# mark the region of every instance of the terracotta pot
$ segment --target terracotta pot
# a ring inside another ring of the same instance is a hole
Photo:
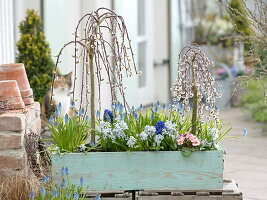
[[[32,104],[34,101],[33,96],[33,92],[31,88],[30,87],[26,73],[23,63],[15,63],[11,64],[4,64],[0,65],[0,81],[3,80],[16,80],[19,87],[22,98],[26,106],[27,105]]]
[[[19,87],[16,80],[3,80],[5,81],[0,81],[0,110],[11,110],[22,109],[26,106],[25,105],[22,99]]]

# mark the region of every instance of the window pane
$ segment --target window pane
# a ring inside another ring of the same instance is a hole
[[[140,76],[139,77],[139,87],[145,87],[146,83],[146,58],[145,60],[146,56],[146,42],[142,42],[138,44],[138,66],[140,71],[142,71],[142,75]]]
[[[143,0],[138,0],[138,35],[141,36],[145,34],[145,1]]]

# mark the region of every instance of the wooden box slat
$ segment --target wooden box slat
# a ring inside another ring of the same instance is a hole
[[[52,173],[57,179],[61,176],[60,172],[62,167],[68,167],[70,171],[70,182],[79,185],[80,177],[83,177],[89,187],[90,191],[136,190],[146,190],[161,189],[166,190],[189,189],[221,189],[223,186],[223,151],[200,151],[192,153],[189,157],[184,157],[180,151],[160,151],[158,152],[102,152],[76,153],[70,153],[61,155],[57,154],[52,154]]]

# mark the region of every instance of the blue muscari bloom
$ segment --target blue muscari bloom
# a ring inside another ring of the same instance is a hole
[[[86,121],[89,121],[90,120],[89,116],[87,116],[85,117]]]
[[[55,111],[55,116],[59,116],[60,113],[58,108],[56,108]]]
[[[76,117],[77,115],[78,117],[79,113],[76,109],[74,113]]]
[[[215,110],[218,111],[219,111],[219,109],[216,105],[215,107]]]
[[[78,200],[79,198],[79,194],[80,193],[76,192],[74,194],[73,200]]]
[[[100,200],[100,196],[102,196],[98,194],[95,196],[95,200]]]
[[[156,112],[158,112],[158,107],[156,106],[154,110]]]
[[[54,125],[57,126],[58,126],[58,122],[55,122]]]
[[[245,127],[242,132],[242,137],[246,137],[247,135],[247,129]]]
[[[85,113],[85,111],[83,107],[80,111],[80,115],[84,115]]]
[[[68,167],[65,167],[65,174],[68,175],[69,175],[69,171]]]
[[[180,103],[177,104],[178,112],[182,112],[184,108],[182,104]]]
[[[68,199],[70,198],[70,193],[68,193],[64,196]]]
[[[71,103],[71,107],[74,108],[75,107],[75,103],[72,99]]]
[[[94,142],[90,142],[89,145],[91,147],[95,145],[95,143]]]
[[[34,199],[35,195],[34,196],[34,192],[30,192],[29,197],[30,199]]]
[[[169,106],[169,110],[172,110],[172,103],[170,103]]]
[[[138,118],[138,117],[137,113],[134,112],[133,115],[137,120]]]
[[[150,108],[153,109],[154,108],[154,104],[152,103],[151,102]]]
[[[158,100],[156,106],[159,107],[160,107],[160,102]]]
[[[106,121],[113,122],[113,117],[114,119],[112,112],[110,110],[106,109],[104,111],[104,116],[103,117],[104,121]]]
[[[134,113],[135,111],[135,109],[133,105],[132,108],[131,107],[130,112]]]
[[[152,112],[151,117],[152,120],[153,118],[154,120],[155,116]]]
[[[190,109],[194,108],[193,107],[193,104],[191,102],[190,104]]]
[[[139,107],[139,110],[143,110],[143,107],[142,102]]]
[[[46,176],[42,178],[41,181],[43,184],[46,184],[49,179],[49,176]]]
[[[162,107],[163,112],[166,108],[166,104],[163,104]]]
[[[61,169],[61,175],[64,176],[65,172],[65,168],[63,166]]]
[[[84,185],[84,180],[81,176],[80,180],[80,184],[82,188]]]
[[[64,188],[66,185],[66,180],[64,179],[62,179],[62,182],[60,188]]]
[[[68,124],[69,118],[69,117],[67,113],[66,112],[64,119],[66,124],[67,122]]]
[[[46,193],[45,189],[42,185],[40,188],[41,195],[44,197]]]
[[[156,135],[157,135],[161,134],[163,130],[165,127],[165,123],[162,121],[158,121],[155,125],[156,131]]]
[[[119,112],[123,112],[124,107],[120,102],[119,105]]]
[[[54,117],[51,115],[49,119],[49,123],[52,124],[54,124]]]
[[[55,188],[54,190],[51,191],[53,192],[51,192],[54,198],[57,198],[59,195],[59,190],[58,192]]]
[[[97,110],[95,114],[97,118],[100,118],[100,112],[98,111]]]
[[[58,111],[60,111],[62,110],[62,105],[60,101],[57,107],[58,109]]]

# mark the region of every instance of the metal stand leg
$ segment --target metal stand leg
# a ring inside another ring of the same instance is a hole
[[[134,189],[132,192],[132,200],[136,200],[136,191]]]

